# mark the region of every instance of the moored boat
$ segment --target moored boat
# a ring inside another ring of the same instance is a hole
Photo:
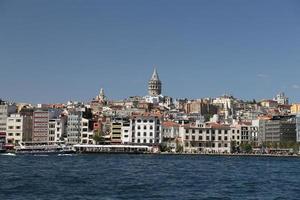
[[[52,143],[40,143],[28,142],[26,143],[20,143],[20,146],[16,146],[15,149],[15,153],[18,154],[35,154],[33,155],[40,154],[70,154],[75,153],[71,146],[67,146],[62,144]]]

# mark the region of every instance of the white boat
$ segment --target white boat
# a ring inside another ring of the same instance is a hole
[[[20,143],[18,147],[17,145],[15,148],[15,153],[18,154],[31,154],[35,155],[40,154],[66,154],[75,153],[75,152],[72,148],[72,147],[57,143],[51,143],[33,142],[28,142],[24,143]]]
[[[14,153],[4,153],[0,154],[0,155],[5,156],[16,156],[16,154]]]

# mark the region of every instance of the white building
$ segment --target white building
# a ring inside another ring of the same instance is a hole
[[[282,93],[277,94],[275,98],[272,100],[276,101],[279,105],[288,105],[289,104],[289,100],[288,97],[285,96],[285,93],[281,92]]]
[[[54,119],[50,119],[49,122],[49,139],[47,139],[51,142],[59,142],[64,141],[64,137],[66,129],[65,124],[65,118],[58,118]]]
[[[11,114],[16,113],[17,108],[16,105],[7,103],[8,102],[2,101],[0,98],[0,133],[6,134],[7,124],[7,117]]]
[[[95,143],[93,139],[93,135],[94,135],[93,131],[89,130],[89,120],[84,118],[82,118],[81,121],[80,131],[81,131],[80,143],[83,144],[93,144]]]
[[[132,126],[130,122],[123,122],[123,126],[121,128],[121,136],[122,144],[130,144],[132,141]]]
[[[132,143],[139,144],[153,145],[157,145],[162,142],[161,141],[161,128],[162,120],[161,116],[157,115],[150,115],[146,114],[144,115],[139,115],[133,116],[131,120],[132,132]]]
[[[21,142],[27,141],[31,141],[32,133],[32,117],[28,116],[22,116],[19,114],[11,114],[7,119],[7,128],[6,143],[9,144],[17,145]]]

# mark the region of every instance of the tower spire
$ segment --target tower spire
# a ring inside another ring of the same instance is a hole
[[[155,80],[159,81],[159,77],[155,66],[154,69],[151,79],[151,80]]]

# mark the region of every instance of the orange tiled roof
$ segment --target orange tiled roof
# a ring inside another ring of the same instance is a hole
[[[162,125],[166,127],[177,127],[181,126],[177,123],[172,121],[165,121],[165,123],[164,121]]]

